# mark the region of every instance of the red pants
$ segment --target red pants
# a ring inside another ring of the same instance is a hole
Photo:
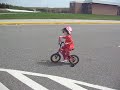
[[[70,47],[64,46],[62,48],[62,53],[64,60],[68,60],[68,59],[70,55],[70,51],[72,51],[68,48]]]

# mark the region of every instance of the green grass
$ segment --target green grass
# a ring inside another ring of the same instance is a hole
[[[0,14],[0,19],[85,19],[100,20],[120,20],[120,16],[116,16],[104,15],[98,15],[84,14],[66,14],[52,13],[14,13],[12,14]]]

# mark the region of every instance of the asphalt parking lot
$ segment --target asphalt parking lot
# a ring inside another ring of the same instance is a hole
[[[51,75],[67,78],[74,80],[80,81],[104,87],[106,87],[110,90],[115,89],[120,90],[120,25],[115,24],[117,25],[108,24],[104,25],[100,25],[71,25],[73,28],[73,36],[75,44],[75,50],[71,53],[78,55],[80,59],[80,61],[76,66],[72,68],[69,64],[61,63],[54,64],[50,62],[50,56],[57,51],[58,47],[57,42],[58,36],[62,34],[61,29],[65,26],[63,25],[10,25],[12,26],[6,25],[0,26],[0,69],[7,69],[25,71],[35,73]],[[12,90],[32,90],[30,86],[28,85],[23,81],[18,80],[15,76],[10,74],[10,73],[0,70],[0,82],[9,89]],[[52,81],[43,77],[34,76],[30,75],[24,75],[28,78],[29,78],[34,81],[33,83],[37,82],[38,84],[43,86],[50,90],[69,90],[70,88]],[[81,87],[90,90],[98,90],[98,87],[90,87],[90,85],[86,86],[87,85],[78,85]],[[41,90],[43,89],[39,89],[37,90]],[[82,89],[78,89],[76,90],[80,90]]]

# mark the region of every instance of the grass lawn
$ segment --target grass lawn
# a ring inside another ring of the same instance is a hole
[[[10,13],[5,14],[1,14],[0,12],[0,19],[85,19],[100,20],[120,20],[120,16],[116,16],[104,15],[98,15],[84,14],[66,14],[52,13],[12,13],[8,14]]]

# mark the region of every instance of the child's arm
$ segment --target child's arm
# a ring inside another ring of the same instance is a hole
[[[65,36],[59,36],[59,38],[61,38],[65,39]]]
[[[63,40],[61,39],[65,39],[65,36],[59,36],[59,41],[57,42],[63,42]]]
[[[67,45],[69,45],[73,43],[73,42],[72,38],[68,37],[68,41],[70,41],[65,43]]]
[[[66,43],[64,44],[68,45],[72,44],[72,40],[71,42]]]
[[[61,41],[61,39],[65,39],[65,36],[59,36],[59,41]]]

